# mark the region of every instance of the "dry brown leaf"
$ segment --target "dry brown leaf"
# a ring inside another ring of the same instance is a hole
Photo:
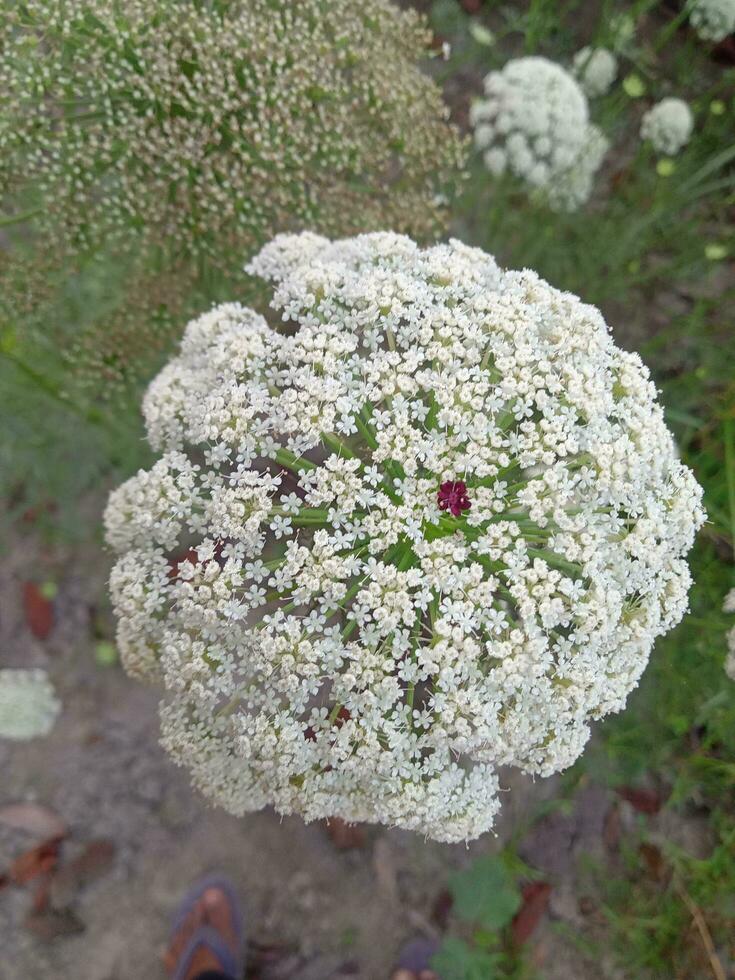
[[[639,854],[650,876],[657,881],[662,881],[666,876],[666,866],[664,858],[660,849],[655,845],[644,841],[639,847]]]
[[[522,890],[522,903],[521,907],[512,920],[512,933],[514,942],[518,945],[525,943],[530,937],[538,925],[548,906],[552,887],[546,882],[536,881],[525,885]]]
[[[0,808],[0,823],[12,828],[19,829],[44,839],[61,838],[66,834],[66,827],[59,817],[52,811],[46,807],[33,803],[15,803]]]
[[[326,822],[326,829],[335,847],[339,850],[344,850],[364,847],[366,840],[365,830],[361,825],[349,824],[340,818],[336,817],[331,817]]]
[[[105,873],[111,866],[114,858],[115,846],[111,841],[103,839],[91,841],[79,856],[61,866],[53,877],[50,893],[52,905],[57,908],[64,908],[72,902],[79,890]]]
[[[620,787],[617,790],[619,796],[626,801],[637,811],[649,815],[655,815],[661,808],[663,801],[659,794],[651,790],[642,788],[630,787]]]
[[[42,640],[48,636],[53,626],[54,615],[52,602],[43,596],[37,584],[32,582],[26,582],[23,587],[23,602],[26,621],[33,635]]]
[[[453,904],[453,897],[451,893],[448,889],[442,889],[438,894],[432,906],[431,913],[431,919],[437,926],[440,930],[445,931],[448,926],[449,918]]]
[[[23,885],[40,875],[49,873],[55,868],[58,861],[59,849],[61,842],[61,838],[55,837],[47,840],[20,855],[10,866],[8,874],[10,880],[16,884]]]

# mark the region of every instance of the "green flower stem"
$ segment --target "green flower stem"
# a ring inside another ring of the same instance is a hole
[[[270,571],[274,571],[281,567],[284,562],[284,556],[280,556],[269,561],[263,563],[266,569]]]
[[[93,407],[86,407],[66,397],[64,393],[53,381],[41,374],[17,356],[6,351],[1,351],[0,355],[6,358],[16,369],[22,373],[41,391],[50,398],[58,402],[68,410],[78,415],[90,424],[119,435],[120,429],[115,422]]]
[[[366,421],[362,417],[362,413],[357,413],[354,418],[355,423],[360,433],[367,444],[372,450],[377,449],[378,443],[372,430]]]
[[[684,4],[682,8],[675,17],[673,17],[666,27],[659,32],[653,43],[652,47],[654,52],[658,52],[669,42],[681,25],[688,17],[691,11],[689,4]]]
[[[551,551],[545,549],[527,548],[528,555],[534,558],[539,558],[545,561],[550,565],[567,571],[576,578],[580,576],[580,570],[579,566],[563,559]]]
[[[330,728],[333,726],[343,706],[340,702],[336,702],[332,709],[328,718],[328,724]]]
[[[411,567],[417,559],[410,546],[407,545],[396,564],[399,571],[404,571]]]
[[[326,520],[329,512],[324,508],[310,508],[306,507],[299,511],[295,514],[284,507],[280,506],[271,507],[270,516],[289,516],[293,519],[300,517],[311,517]]]
[[[300,457],[285,449],[279,449],[274,456],[275,460],[289,469],[298,474],[300,470],[314,470],[318,468],[316,464],[302,456]]]
[[[22,223],[32,218],[41,213],[43,209],[39,207],[36,207],[14,215],[6,216],[0,216],[0,227],[6,227]]]
[[[357,628],[357,624],[355,620],[351,618],[348,622],[342,632],[342,638],[343,642],[346,642],[355,630]]]
[[[354,452],[338,437],[328,433],[321,433],[321,437],[325,445],[334,452],[341,456],[349,459],[358,458]]]
[[[387,551],[383,557],[383,561],[387,564],[393,563],[397,560],[398,566],[404,559],[407,554],[413,555],[410,546],[402,540],[394,545]],[[349,620],[346,624],[342,632],[342,638],[344,642],[350,637],[357,627],[357,623],[353,620]],[[363,577],[350,589],[343,600],[343,604],[349,602],[357,593],[362,586],[365,579]],[[327,612],[328,617],[335,615],[338,610]]]

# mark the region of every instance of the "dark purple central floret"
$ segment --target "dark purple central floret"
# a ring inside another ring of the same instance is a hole
[[[462,511],[470,509],[471,503],[467,494],[467,489],[466,484],[462,481],[446,481],[440,485],[438,496],[438,505],[441,510],[449,510],[452,515],[456,517],[461,516]]]

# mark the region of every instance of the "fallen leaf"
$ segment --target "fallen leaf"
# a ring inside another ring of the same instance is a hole
[[[82,888],[105,873],[113,863],[115,847],[111,841],[103,839],[91,841],[79,855],[59,868],[51,883],[51,902],[55,908],[64,908],[70,904]]]
[[[579,898],[578,907],[581,914],[587,916],[591,915],[597,911],[597,905],[595,901],[591,896],[584,895]]]
[[[285,945],[261,943],[254,940],[248,942],[248,974],[259,980],[274,977],[286,979],[298,977],[304,966],[304,959],[291,948]]]
[[[0,823],[13,828],[22,830],[45,839],[60,838],[65,835],[66,829],[63,823],[55,813],[46,807],[32,803],[15,803],[0,808]]]
[[[42,874],[48,873],[57,866],[61,837],[53,837],[20,855],[11,865],[8,872],[9,879],[16,884],[23,885]]]
[[[448,926],[449,918],[453,904],[453,897],[451,893],[448,889],[442,889],[438,894],[432,906],[431,913],[431,919],[437,926],[440,930],[445,931]]]
[[[628,168],[623,168],[613,173],[610,179],[611,186],[615,191],[628,180],[630,176],[630,172]]]
[[[619,787],[617,790],[618,795],[625,800],[637,811],[649,815],[654,815],[660,810],[663,802],[660,796],[652,790],[632,787]]]
[[[26,919],[24,925],[30,931],[41,941],[50,942],[59,937],[77,934],[84,931],[85,926],[75,913],[68,909],[62,910],[49,909],[42,912],[30,914]]]
[[[21,521],[26,524],[32,524],[36,522],[45,514],[52,514],[56,512],[58,508],[56,502],[49,501],[37,506],[30,507],[24,510],[21,516]]]
[[[34,636],[42,640],[46,638],[52,629],[54,616],[52,602],[45,598],[37,584],[32,582],[25,582],[23,588],[23,600],[26,622]]]
[[[512,933],[514,941],[517,945],[521,945],[528,940],[538,925],[548,906],[552,887],[546,882],[536,881],[526,884],[522,889],[522,902],[521,907],[512,920]]]
[[[665,877],[666,871],[666,865],[661,850],[655,845],[644,841],[639,847],[639,853],[646,868],[651,877],[660,882]]]
[[[365,845],[366,837],[364,828],[360,825],[350,824],[338,817],[331,817],[326,822],[326,829],[335,847],[339,850],[345,850],[363,847]]]
[[[714,47],[711,54],[712,60],[720,64],[731,65],[735,65],[735,37],[730,35]]]
[[[44,912],[48,908],[50,895],[50,889],[53,871],[43,876],[35,890],[31,906],[31,910],[32,914]]]

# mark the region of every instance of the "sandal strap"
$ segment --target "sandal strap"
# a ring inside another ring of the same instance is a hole
[[[191,967],[191,962],[197,950],[203,946],[210,950],[219,961],[221,970],[236,980],[240,980],[237,974],[240,967],[233,952],[218,932],[208,925],[203,925],[196,930],[186,947],[180,959],[172,980],[184,980]]]

